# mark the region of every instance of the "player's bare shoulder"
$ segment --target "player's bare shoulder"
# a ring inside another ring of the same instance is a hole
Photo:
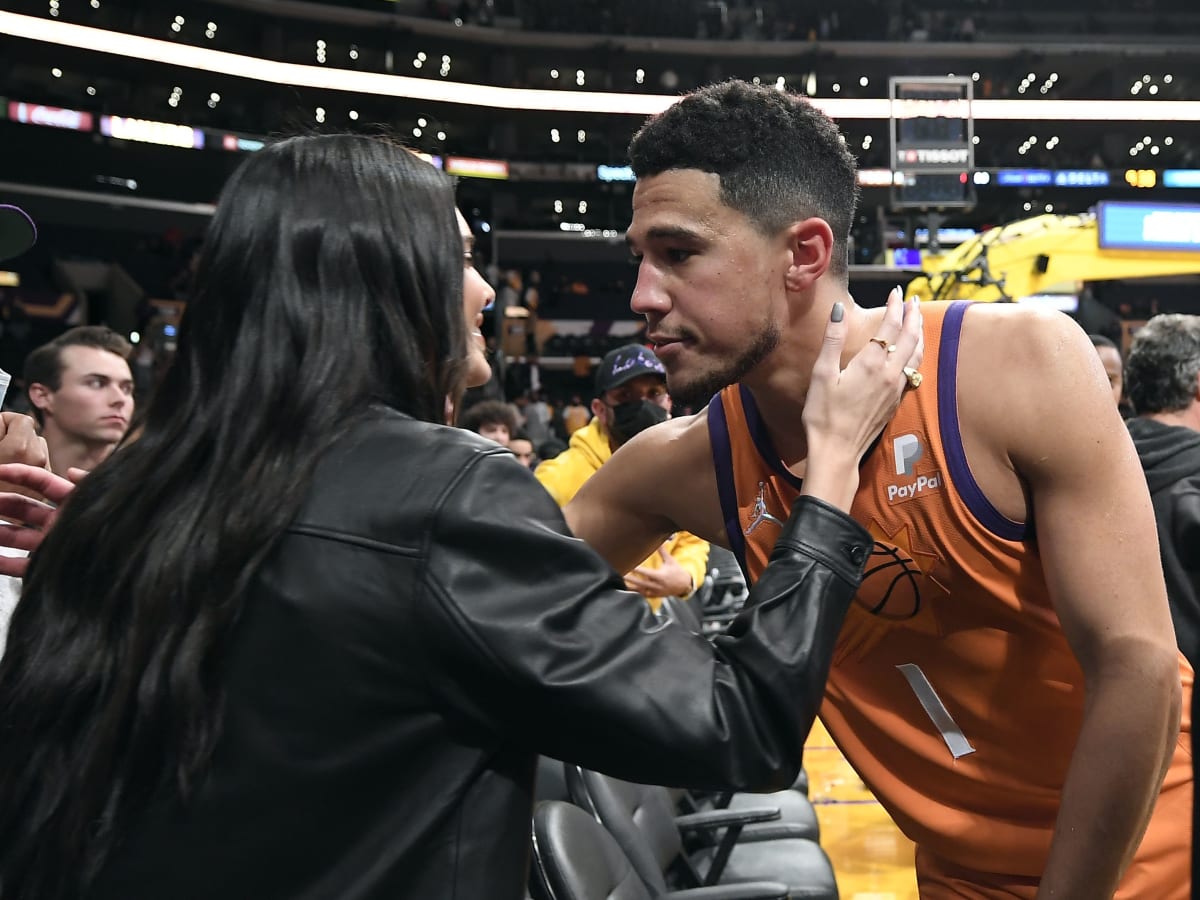
[[[1018,304],[1000,303],[976,303],[964,317],[960,339],[957,377],[960,406],[964,401],[1004,404],[1015,395],[1027,403],[1037,399],[1029,394],[1051,395],[1070,388],[1070,384],[1094,380],[1093,361],[1095,354],[1085,334],[1077,323],[1061,312]]]
[[[681,457],[698,455],[710,460],[707,418],[707,406],[699,412],[691,415],[677,416],[644,431],[618,450],[616,454],[636,453],[645,458],[671,453],[672,459],[662,461],[664,465],[673,466]]]
[[[1079,325],[1062,313],[1012,304],[974,304],[963,318],[954,388],[962,443],[975,478],[992,504],[1015,521],[1023,521],[1027,512],[1018,476],[1025,478],[1044,460],[1071,442],[1066,436],[1081,433],[1080,420],[1096,419],[1107,404],[1109,414],[1116,415],[1105,375],[1092,345]]]
[[[635,468],[639,473],[639,479],[667,490],[673,490],[685,482],[693,488],[706,477],[715,486],[707,421],[707,407],[695,414],[675,417],[642,432],[615,452],[610,463],[623,469]]]
[[[636,491],[642,513],[671,522],[673,530],[686,530],[710,540],[720,540],[724,533],[710,442],[706,407],[695,414],[676,417],[646,430],[618,449],[592,481],[604,476],[613,480],[613,486],[627,496]]]

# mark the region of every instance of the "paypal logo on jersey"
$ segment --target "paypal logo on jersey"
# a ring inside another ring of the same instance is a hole
[[[895,438],[893,442],[893,448],[895,464],[895,471],[897,475],[912,475],[916,463],[923,454],[923,449],[916,434],[906,434]]]
[[[924,455],[924,448],[917,434],[910,433],[893,438],[893,451],[896,475],[914,477],[916,464]],[[942,487],[941,472],[935,471],[930,474],[917,476],[914,481],[903,484],[888,484],[887,489],[888,503],[900,502],[913,499],[927,491],[936,491]]]

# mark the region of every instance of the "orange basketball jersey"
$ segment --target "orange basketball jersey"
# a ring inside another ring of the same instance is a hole
[[[979,489],[967,464],[959,433],[955,377],[961,324],[969,303],[924,303],[925,341],[924,381],[920,389],[907,391],[899,410],[865,458],[852,514],[876,538],[863,583],[840,634],[821,716],[842,751],[920,853],[975,872],[1003,873],[1017,880],[1036,878],[1045,866],[1065,776],[1083,716],[1083,677],[1051,604],[1031,529],[999,514]],[[751,580],[760,574],[802,483],[781,464],[748,390],[733,385],[709,405],[708,421],[722,509],[731,546]],[[1171,822],[1152,822],[1168,848],[1147,839],[1162,881],[1121,897],[1185,898],[1190,849],[1191,770],[1189,734],[1184,734],[1165,791],[1175,791]],[[1186,716],[1193,672],[1181,654]],[[1177,863],[1169,873],[1162,868],[1173,847]]]

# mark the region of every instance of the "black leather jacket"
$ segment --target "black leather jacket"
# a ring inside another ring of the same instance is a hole
[[[507,900],[524,896],[535,754],[539,752],[641,782],[702,787],[777,789],[791,784],[801,762],[802,744],[819,706],[834,640],[859,579],[871,538],[845,515],[815,500],[799,501],[746,612],[715,643],[658,620],[597,555],[569,533],[559,508],[512,455],[476,435],[387,413],[357,427],[322,460],[306,504],[258,576],[227,657],[225,722],[210,774],[186,808],[170,789],[157,796],[107,864],[89,897],[128,900],[418,900]]]

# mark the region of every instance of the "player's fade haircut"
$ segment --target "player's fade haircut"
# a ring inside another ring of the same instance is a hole
[[[648,121],[633,137],[629,150],[632,169],[639,179],[672,170],[694,169],[719,175],[721,202],[747,216],[761,233],[772,235],[793,222],[816,216],[825,220],[833,231],[834,245],[830,271],[844,278],[848,275],[848,240],[859,195],[856,163],[835,123],[804,98],[778,89],[732,80],[698,89]]]

